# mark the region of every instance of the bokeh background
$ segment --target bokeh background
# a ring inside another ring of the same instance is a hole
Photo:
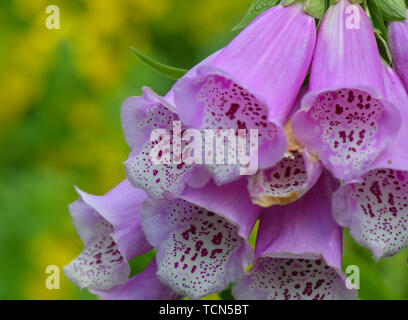
[[[230,29],[238,22],[252,0],[52,0],[0,0],[0,299],[96,299],[85,290],[81,291],[67,280],[62,272],[62,267],[80,253],[83,247],[72,225],[67,206],[77,198],[72,186],[77,185],[82,189],[95,194],[103,194],[124,178],[123,161],[127,159],[128,149],[121,132],[120,115],[121,104],[127,96],[140,95],[142,86],[149,86],[159,93],[164,95],[173,83],[144,65],[130,52],[130,46],[159,61],[182,68],[188,68],[224,45],[235,35]],[[390,259],[376,263],[369,252],[353,242],[345,231],[344,269],[347,265],[358,265],[361,275],[361,288],[358,295],[362,299],[408,299],[408,281],[407,250]],[[46,15],[45,9],[50,4],[59,5],[62,24],[60,30],[48,30],[45,26]],[[56,265],[61,268],[61,290],[48,290],[45,286],[46,275],[45,270],[48,265]],[[132,274],[142,270],[153,256],[153,251],[132,262]],[[231,298],[228,290],[219,295],[213,295],[209,298]]]

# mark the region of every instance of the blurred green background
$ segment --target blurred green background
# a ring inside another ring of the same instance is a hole
[[[67,280],[61,271],[61,290],[48,290],[45,286],[46,275],[45,270],[48,265],[64,266],[82,251],[82,245],[71,223],[67,205],[76,199],[74,184],[93,194],[103,194],[124,178],[123,162],[127,157],[128,149],[123,138],[120,122],[120,106],[126,97],[140,94],[142,85],[150,86],[158,93],[165,94],[173,83],[139,62],[128,48],[132,46],[161,62],[187,69],[214,51],[224,46],[235,34],[229,31],[240,19],[252,0],[55,0],[51,1],[1,0],[0,5],[0,231],[0,299],[95,299],[86,290],[81,291]],[[408,282],[407,249],[393,258],[376,263],[369,252],[357,245],[346,235],[345,242],[344,267],[352,264],[360,267],[361,279],[360,299],[408,299]],[[48,30],[45,26],[46,14],[45,9],[50,4],[59,5],[62,27],[58,30]],[[133,272],[138,272],[152,257],[151,253],[132,263]]]

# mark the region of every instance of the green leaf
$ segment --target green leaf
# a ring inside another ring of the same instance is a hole
[[[383,17],[378,5],[378,0],[369,0],[367,3],[371,18],[372,23],[374,27],[375,28],[379,30],[382,36],[386,41],[387,39],[387,35],[386,28]]]
[[[387,43],[387,42],[382,36],[378,29],[376,29],[374,30],[377,41],[378,46],[381,57],[389,64],[393,63],[392,62],[392,57],[391,52]]]
[[[405,1],[403,0],[378,0],[377,2],[379,9],[380,9],[385,20],[389,21],[402,20],[406,19],[406,8]]]
[[[263,12],[273,7],[278,4],[280,0],[254,0],[250,7],[242,19],[232,30],[232,31],[239,30],[245,27],[250,23],[259,15]]]
[[[370,15],[371,20],[376,38],[378,47],[379,48],[379,52],[381,56],[387,63],[391,63],[392,59],[391,55],[390,50],[387,43],[387,35],[386,28],[382,14],[380,9],[378,5],[378,0],[368,0],[367,4]]]
[[[286,7],[287,6],[291,5],[292,4],[296,1],[298,0],[281,0],[281,5]]]
[[[156,71],[165,76],[171,79],[175,79],[176,80],[182,77],[188,70],[183,69],[169,66],[163,64],[155,61],[144,55],[132,47],[130,48],[137,57],[145,64]]]
[[[326,6],[326,0],[305,0],[304,3],[304,11],[308,13],[310,15],[314,17],[319,19],[322,18],[325,12]]]

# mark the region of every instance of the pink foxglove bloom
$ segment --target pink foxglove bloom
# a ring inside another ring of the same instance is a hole
[[[142,204],[147,198],[145,191],[134,188],[126,179],[104,196],[94,196],[77,189],[80,199],[70,205],[70,210],[75,227],[85,246],[81,254],[63,269],[67,277],[81,288],[88,288],[92,292],[102,296],[104,292],[118,287],[127,283],[130,271],[129,260],[152,249],[146,239],[140,224],[140,212]],[[172,291],[167,289],[169,295],[164,298],[169,299],[172,295]],[[149,280],[159,285],[158,278]],[[161,297],[158,291],[156,299]],[[131,284],[136,284],[131,279]]]
[[[195,299],[224,290],[230,282],[234,281],[244,273],[244,268],[253,261],[253,251],[247,240],[260,213],[260,208],[252,204],[246,190],[246,180],[242,179],[218,188],[212,181],[200,190],[187,187],[179,198],[172,200],[151,200],[144,203],[141,214],[143,229],[149,242],[156,248],[157,274],[160,280],[180,295]]]
[[[307,73],[312,57],[315,45],[316,33],[315,20],[304,12],[302,4],[296,3],[287,7],[278,5],[266,11],[257,18],[226,46],[210,64],[197,69],[194,74],[179,81],[174,88],[174,98],[180,118],[186,126],[198,129],[203,132],[208,129],[230,129],[239,132],[240,128],[248,133],[252,130],[258,130],[258,147],[256,151],[258,158],[258,168],[263,169],[273,166],[280,160],[287,150],[287,142],[283,128],[298,93]],[[206,164],[217,185],[230,182],[239,178],[240,166],[235,164],[216,165]],[[226,151],[222,148],[216,151],[216,156]],[[233,155],[228,153],[228,157]]]
[[[185,128],[180,122],[180,118],[174,106],[174,93],[173,89],[163,98],[158,96],[151,89],[144,87],[142,96],[130,97],[123,104],[121,117],[125,138],[131,150],[129,157],[125,164],[127,178],[136,187],[145,190],[150,197],[157,199],[173,198],[182,193],[186,185],[200,187],[208,181],[209,176],[204,168],[190,164],[186,164],[183,160],[181,152],[184,150],[186,143],[182,143],[182,135]],[[189,71],[184,77],[191,75],[200,66],[210,63],[218,53],[216,52]],[[152,140],[152,132],[157,129],[168,130],[169,135],[165,137],[158,136]],[[180,152],[173,152],[177,147]],[[155,147],[161,150],[152,151]],[[152,157],[157,161],[155,164]]]
[[[248,178],[248,190],[254,203],[264,207],[269,207],[276,204],[281,205],[292,203],[304,195],[316,182],[321,174],[323,168],[321,162],[317,159],[311,156],[300,144],[293,135],[291,127],[291,122],[289,119],[284,128],[288,141],[288,148],[283,158],[274,166],[265,170],[261,170],[255,175]],[[293,107],[292,114],[300,108],[300,102],[303,97],[306,90],[302,89]]]
[[[404,84],[406,89],[408,90],[408,20],[402,21],[396,21],[390,22],[387,27],[388,39],[389,46],[392,54],[393,62],[394,67],[400,78]]]
[[[351,234],[359,243],[369,248],[377,258],[392,256],[397,253],[408,245],[408,156],[407,152],[408,148],[408,96],[401,81],[393,70],[389,66],[384,66],[384,81],[386,86],[388,97],[400,110],[404,122],[398,135],[385,151],[377,158],[371,169],[361,179],[343,185],[335,194],[333,201],[333,211],[335,219],[340,225],[350,228]]]
[[[354,4],[352,8],[358,8],[357,16],[351,16],[349,8],[352,4],[347,0],[340,0],[329,8],[320,26],[316,48],[311,68],[309,87],[309,92],[302,101],[302,107],[293,118],[292,127],[295,135],[301,144],[305,146],[310,153],[316,155],[323,163],[338,179],[349,180],[359,177],[372,163],[397,134],[400,127],[400,116],[395,106],[384,98],[384,86],[380,56],[371,24],[367,16],[358,4]]]
[[[342,250],[342,230],[334,221],[331,212],[331,202],[332,190],[339,185],[327,174],[323,174],[315,186],[303,197],[290,205],[281,207],[277,206],[266,209],[262,212],[255,250],[256,264],[237,283],[233,289],[233,294],[236,299],[263,300],[295,300],[306,299],[311,300],[354,299],[356,295],[355,290],[347,290],[345,277],[341,270]]]

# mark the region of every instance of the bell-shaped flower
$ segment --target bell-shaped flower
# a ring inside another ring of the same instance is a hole
[[[255,300],[297,300],[306,299],[311,300],[354,299],[356,295],[355,290],[347,288],[345,276],[341,271],[342,263],[342,230],[333,219],[331,211],[331,200],[332,192],[338,185],[329,174],[323,173],[319,180],[307,194],[292,204],[283,207],[275,206],[264,210],[261,215],[255,250],[256,264],[236,284],[233,288],[233,294],[236,299]]]
[[[229,161],[229,159],[236,157],[237,150],[229,140],[227,144],[218,145],[215,151],[204,151],[209,160],[204,163],[218,186],[239,179],[240,175],[248,175],[256,173],[256,169],[265,169],[275,165],[287,151],[287,141],[283,128],[307,73],[314,51],[316,36],[316,28],[314,19],[305,13],[301,3],[295,3],[287,7],[279,5],[266,11],[258,17],[226,46],[210,64],[197,68],[195,73],[180,80],[174,88],[174,98],[180,118],[186,126],[198,129],[204,133],[213,130],[218,131],[214,134],[224,142],[226,130],[233,130],[237,136],[242,138],[252,150],[243,155],[250,161]],[[248,171],[242,173],[242,162],[248,165]],[[251,138],[256,138],[256,144]]]
[[[145,237],[140,224],[140,212],[142,204],[147,198],[144,191],[135,188],[126,180],[103,196],[94,196],[77,189],[80,199],[70,205],[70,211],[74,225],[85,247],[79,256],[68,265],[64,267],[64,272],[69,279],[81,288],[100,290],[108,290],[127,281],[130,271],[129,260],[152,249]]]
[[[408,90],[408,20],[402,21],[393,21],[388,24],[387,28],[388,42],[390,50],[392,55],[393,65],[397,73],[405,86],[406,90]]]
[[[275,205],[285,205],[294,202],[305,194],[316,182],[320,176],[323,168],[320,161],[308,153],[306,149],[297,141],[292,132],[291,123],[291,119],[284,125],[284,130],[288,140],[288,147],[287,151],[281,160],[274,166],[264,170],[260,170],[256,175],[248,177],[248,190],[254,203],[264,207],[269,207]],[[300,102],[306,91],[305,87],[299,94],[292,111],[292,114],[300,108]]]
[[[320,26],[315,52],[311,68],[309,87],[309,93],[303,98],[301,110],[296,113],[292,121],[293,132],[302,145],[312,154],[318,157],[322,162],[339,180],[351,180],[358,177],[369,168],[372,163],[397,134],[400,127],[401,119],[396,107],[385,98],[381,61],[372,26],[366,14],[358,4],[352,4],[347,0],[340,0],[328,9]]]
[[[179,198],[172,200],[151,200],[144,203],[141,214],[142,226],[148,240],[156,249],[157,275],[161,281],[180,295],[195,299],[224,290],[230,282],[234,281],[244,273],[245,267],[253,262],[253,251],[247,240],[255,224],[260,212],[260,207],[253,205],[246,190],[246,178],[218,187],[211,181],[201,190],[187,187]]]
[[[174,106],[174,90],[170,90],[164,98],[157,95],[150,88],[144,87],[142,96],[130,97],[123,103],[121,115],[124,134],[131,151],[128,159],[125,163],[126,175],[130,182],[136,187],[145,190],[150,197],[157,199],[173,198],[182,193],[186,185],[201,187],[210,179],[206,169],[193,163],[186,163],[183,158],[187,142],[182,139],[185,126],[180,122],[180,118]],[[198,67],[209,63],[218,55],[218,51],[191,69],[184,77],[193,74]]]
[[[340,225],[350,228],[350,232],[354,239],[371,250],[376,258],[392,256],[408,246],[408,155],[406,151],[408,147],[408,96],[402,83],[395,72],[389,67],[384,65],[384,80],[388,98],[399,108],[403,122],[400,132],[394,140],[376,160],[371,169],[359,179],[345,184],[335,193],[333,200],[333,213],[336,220]]]

